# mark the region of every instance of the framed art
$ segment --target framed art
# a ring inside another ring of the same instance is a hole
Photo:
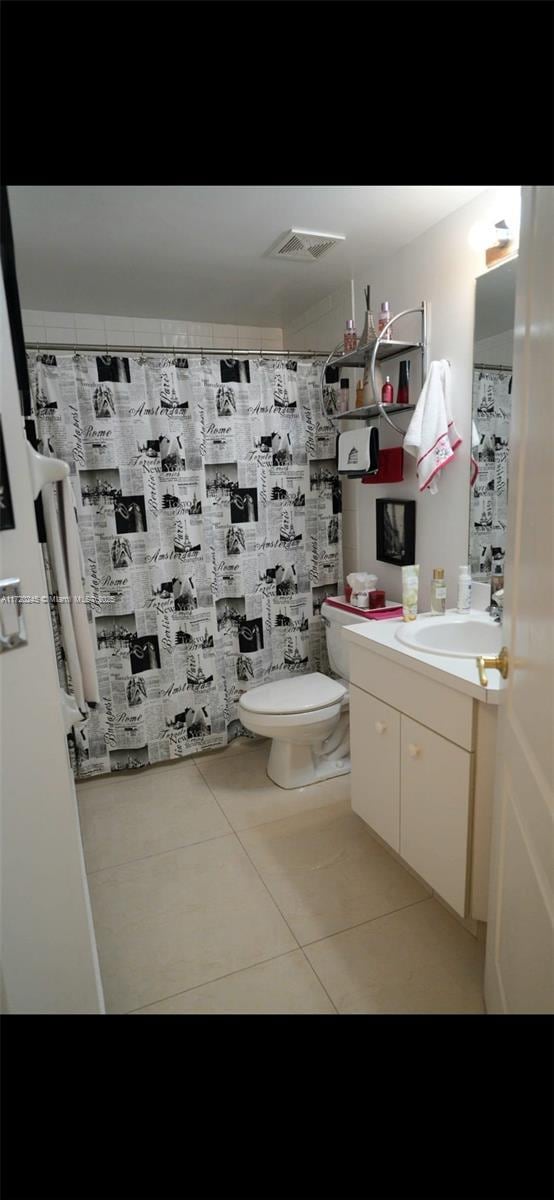
[[[412,500],[405,500],[380,498],[376,500],[376,558],[380,561],[400,566],[409,565],[415,563],[415,514],[416,502]]]

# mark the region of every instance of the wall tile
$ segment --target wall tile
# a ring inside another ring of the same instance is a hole
[[[128,328],[107,328],[106,333],[106,341],[110,347],[116,347],[119,345],[136,345],[135,336],[134,332]]]
[[[111,331],[108,339],[105,332],[96,327],[79,327],[76,332],[75,337],[75,342],[79,345],[91,345],[104,347],[106,344],[113,345],[113,334]],[[128,336],[126,331],[125,337]]]
[[[134,324],[134,319],[129,317],[114,315],[108,315],[104,317],[107,330],[108,329],[123,330],[133,330]]]
[[[224,348],[238,347],[238,336],[239,330],[238,326],[232,325],[214,324],[212,328],[212,335],[214,339],[214,345]]]
[[[212,323],[201,323],[188,321],[184,323],[186,332],[192,336],[199,337],[213,337],[213,331],[215,327]]]
[[[77,329],[82,328],[90,329],[94,328],[104,333],[106,325],[106,318],[101,315],[75,313],[75,324]]]
[[[44,342],[45,336],[44,326],[42,325],[37,326],[24,324],[24,335],[25,341],[31,343]]]
[[[36,310],[22,309],[22,320],[24,325],[27,323],[36,326],[44,326],[44,312],[41,310]]]
[[[47,325],[45,329],[45,336],[48,343],[62,342],[73,346],[77,340],[77,335],[75,329],[66,327],[52,326]],[[94,331],[96,336],[98,331]]]
[[[59,328],[63,327],[71,329],[75,329],[75,314],[62,312],[49,312],[45,311],[43,314],[44,325],[48,327]]]
[[[204,348],[208,349],[212,348],[214,344],[214,340],[212,336],[204,335],[203,336],[197,335],[186,335],[184,343],[192,348]]]
[[[135,346],[161,346],[161,332],[159,327],[145,327],[135,328],[134,333]]]
[[[154,329],[157,337],[159,339],[161,332],[161,323],[154,318],[135,318],[133,321],[133,328],[135,333],[143,335],[147,333],[150,335]]]

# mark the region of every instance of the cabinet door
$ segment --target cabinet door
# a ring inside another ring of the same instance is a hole
[[[350,714],[352,777],[352,807],[394,850],[399,851],[400,760],[400,714],[386,704],[351,685],[350,690]]]
[[[400,854],[461,916],[466,916],[466,886],[468,859],[468,827],[470,807],[471,767],[472,755],[411,719],[401,716],[401,789]]]

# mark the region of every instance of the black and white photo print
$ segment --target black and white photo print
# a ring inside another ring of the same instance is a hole
[[[82,506],[96,508],[113,507],[122,494],[119,469],[111,468],[95,470],[81,470],[79,474]]]
[[[238,629],[239,649],[242,654],[263,650],[264,646],[263,621],[261,617],[249,620],[245,619],[239,624]]]
[[[415,562],[415,501],[407,500],[376,499],[376,559],[396,565],[407,565]]]
[[[186,468],[184,441],[184,436],[175,434],[170,436],[163,435],[159,438],[161,462],[161,470],[165,473],[172,473],[183,472]]]
[[[147,531],[147,526],[144,496],[140,495],[121,496],[116,499],[114,508],[117,534],[141,533]]]
[[[160,659],[158,638],[157,635],[147,635],[138,637],[134,635],[131,640],[129,648],[131,671],[133,675],[151,670],[159,669],[161,664]]]
[[[93,389],[93,402],[94,412],[97,419],[103,419],[112,417],[115,412],[115,408],[113,392],[112,388],[105,384],[101,384]]]
[[[244,488],[234,487],[231,493],[230,501],[231,523],[250,523],[257,522],[258,518],[258,496],[256,488]]]
[[[224,360],[220,360],[220,378],[222,384],[229,383],[250,383],[250,366],[248,360],[229,359]]]
[[[217,388],[216,395],[216,408],[218,417],[235,415],[237,406],[235,394],[231,388],[223,385]]]
[[[129,359],[108,355],[96,357],[96,362],[98,382],[130,383],[131,379]]]

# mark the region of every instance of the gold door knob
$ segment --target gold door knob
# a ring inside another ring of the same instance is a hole
[[[497,657],[488,657],[479,656],[476,661],[478,666],[480,682],[483,687],[488,687],[488,677],[484,668],[491,668],[499,670],[503,679],[507,678],[509,671],[509,654],[507,646],[503,646]]]

